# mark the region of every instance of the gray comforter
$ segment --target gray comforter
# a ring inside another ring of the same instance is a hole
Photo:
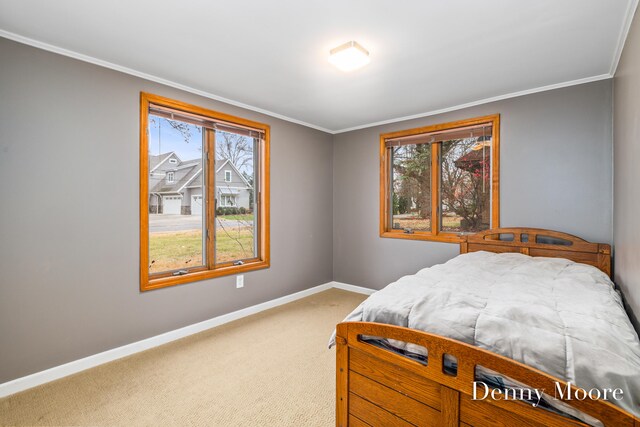
[[[459,256],[445,263],[421,270],[417,274],[403,277],[372,295],[347,317],[344,321],[366,321],[397,325],[431,332],[474,345],[519,361],[586,389],[619,388],[623,390],[623,399],[613,403],[636,415],[640,415],[640,342],[623,308],[620,296],[607,276],[594,267],[558,258],[535,258],[519,254],[498,254],[486,252],[476,252]],[[422,350],[401,343],[393,344],[418,353]]]

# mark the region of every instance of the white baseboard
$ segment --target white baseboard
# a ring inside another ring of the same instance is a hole
[[[344,290],[363,294],[370,295],[377,291],[374,289],[357,286],[339,282],[334,281],[330,283],[331,287]]]
[[[245,317],[333,288],[337,288],[358,293],[371,294],[373,290],[361,287],[335,282],[330,282],[302,291],[249,307],[178,329],[90,356],[61,365],[4,383],[0,385],[0,398],[49,382],[74,374],[99,365],[109,362],[146,350],[177,340],[241,318]]]

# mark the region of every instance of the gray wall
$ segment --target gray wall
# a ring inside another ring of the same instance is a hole
[[[627,307],[637,331],[640,331],[640,16],[636,13],[614,80],[615,93],[614,114],[614,258],[616,284],[620,286],[626,298]]]
[[[610,243],[612,239],[612,80],[607,80],[502,101],[435,116],[345,133],[334,137],[334,280],[367,287],[380,288],[402,275],[415,273],[418,269],[448,260],[460,252],[456,244],[379,238],[379,133],[388,132],[495,113],[501,113],[501,225],[538,227],[565,231],[596,242]]]
[[[598,242],[612,241],[612,82],[604,81],[502,101],[442,115],[337,135],[327,134],[0,38],[0,329],[0,383],[332,280],[378,288],[403,275],[456,256],[459,248],[453,244],[382,239],[378,235],[378,135],[383,132],[494,113],[502,113],[501,185],[502,224],[533,226],[563,230]],[[245,288],[236,290],[233,276],[143,293],[138,292],[139,237],[138,210],[138,92],[147,91],[270,124],[272,128],[271,168],[272,207],[271,237],[272,268],[247,274]]]
[[[332,207],[332,139],[331,135],[193,95],[134,77],[16,43],[0,39],[0,383],[41,370],[330,281],[332,277],[332,235]],[[138,292],[139,244],[138,199],[139,177],[139,91],[150,92],[270,124],[272,132],[271,161],[272,176],[271,237],[272,268],[246,274],[244,289],[236,289],[233,276],[143,293]]]

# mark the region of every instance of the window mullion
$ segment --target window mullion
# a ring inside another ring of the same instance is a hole
[[[439,159],[440,143],[432,143],[431,146],[431,234],[435,236],[439,231],[439,207],[440,199],[439,195],[440,189],[440,164]]]
[[[384,166],[387,178],[384,182],[385,199],[386,203],[385,215],[386,231],[393,230],[393,165],[393,148],[386,149],[386,154]]]
[[[206,129],[206,178],[207,182],[206,189],[207,195],[206,204],[207,208],[206,217],[207,243],[207,249],[206,253],[207,259],[207,265],[209,269],[214,269],[215,265],[215,223],[216,219],[215,179],[215,131],[211,129]]]

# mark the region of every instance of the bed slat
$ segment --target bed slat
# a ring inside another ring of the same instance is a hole
[[[473,401],[468,395],[461,395],[461,402],[464,400],[464,405],[461,403],[461,413],[463,406],[468,407],[470,406],[477,410],[478,405],[488,406],[483,410],[487,412],[512,413],[510,410],[514,404],[518,406],[517,416],[522,418],[526,421],[537,425],[541,425],[547,427],[563,427],[567,426],[576,427],[588,427],[588,425],[577,420],[561,416],[550,411],[540,408],[535,408],[532,406],[521,402],[505,401],[494,401],[489,398],[482,401]]]
[[[403,427],[413,427],[412,424],[400,418],[353,393],[349,393],[350,409],[350,414],[357,418],[367,420],[371,425],[376,426]]]
[[[356,349],[351,350],[350,368],[351,370],[393,389],[401,393],[409,396],[437,410],[440,410],[441,404],[441,388],[440,384],[417,375],[407,370],[400,367],[381,360]]]
[[[371,426],[358,418],[350,414],[349,417],[349,426],[352,427],[371,427]]]
[[[413,424],[423,426],[438,426],[441,418],[440,412],[390,388],[380,384],[353,371],[350,375],[351,392],[356,394],[377,406],[384,407],[386,411],[390,412],[394,415]]]
[[[477,427],[548,427],[543,424],[530,420],[524,418],[518,414],[500,409],[488,403],[479,401],[474,401],[469,398],[462,398],[460,406],[460,417],[461,421]]]

